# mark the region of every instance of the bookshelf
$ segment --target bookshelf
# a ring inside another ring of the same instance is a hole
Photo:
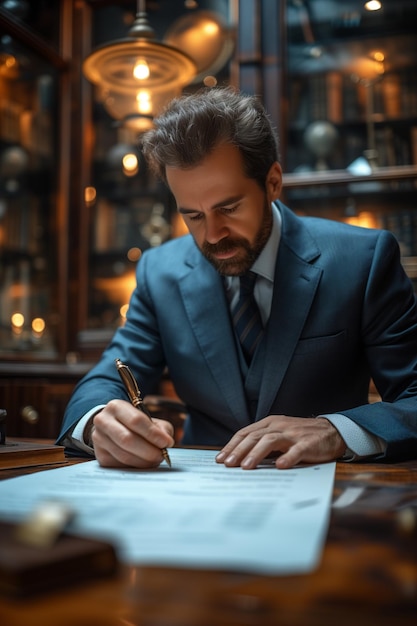
[[[321,216],[369,227],[384,228],[392,231],[399,241],[404,267],[417,288],[416,273],[417,243],[417,215],[415,203],[417,187],[417,82],[415,78],[417,65],[413,20],[417,17],[417,7],[414,2],[385,0],[380,11],[366,12],[363,2],[317,2],[285,2],[283,6],[285,13],[285,84],[283,93],[284,111],[280,127],[283,140],[284,184],[284,199],[297,213]]]
[[[42,26],[38,8],[26,16],[33,22],[33,29],[29,29],[12,11],[0,8],[0,21],[2,36],[0,46],[0,355],[3,360],[19,355],[34,354],[38,360],[55,359],[65,347],[65,335],[59,332],[59,322],[65,319],[65,301],[59,286],[65,279],[65,236],[67,229],[67,198],[59,193],[59,182],[62,176],[61,150],[67,149],[60,129],[61,99],[67,96],[62,80],[67,66],[56,45],[56,33],[59,29],[59,12],[51,6],[49,27]]]

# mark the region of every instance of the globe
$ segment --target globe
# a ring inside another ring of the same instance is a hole
[[[335,148],[338,138],[338,132],[335,126],[331,123],[327,121],[315,121],[308,126],[304,133],[304,142],[306,146],[317,158],[316,169],[326,170],[328,168],[326,160]]]

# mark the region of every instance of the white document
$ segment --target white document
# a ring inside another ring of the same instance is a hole
[[[269,461],[255,470],[228,468],[215,462],[215,450],[171,449],[172,470],[164,464],[152,470],[109,469],[100,467],[96,460],[19,477],[0,482],[0,517],[18,521],[42,501],[56,499],[69,503],[77,512],[69,531],[108,540],[115,546],[120,560],[124,563],[235,570],[269,574],[290,574],[311,572],[319,563],[327,532],[336,463],[330,463],[279,471]]]

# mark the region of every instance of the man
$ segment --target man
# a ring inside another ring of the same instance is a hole
[[[336,459],[404,459],[417,454],[417,310],[411,283],[400,265],[398,244],[389,232],[359,228],[327,220],[296,217],[279,199],[283,183],[276,138],[267,115],[258,100],[221,87],[174,100],[143,139],[143,151],[153,171],[167,183],[191,234],[145,252],[137,266],[137,286],[131,298],[126,324],[118,330],[99,362],[78,385],[67,408],[58,442],[94,455],[103,466],[153,467],[162,461],[161,449],[174,445],[172,425],[162,420],[152,420],[130,404],[114,364],[118,357],[131,368],[144,395],[150,392],[166,366],[177,392],[188,408],[183,443],[221,447],[216,461],[253,470],[265,456],[276,454],[276,468],[285,469],[302,462],[324,462]],[[239,296],[239,278],[251,270],[257,276],[254,291],[264,329],[252,341],[255,351],[247,360],[231,322]],[[368,405],[368,389],[371,376],[383,401]]]

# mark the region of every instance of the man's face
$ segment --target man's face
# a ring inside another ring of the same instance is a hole
[[[271,202],[279,197],[282,181],[281,169],[277,162],[272,165],[267,177],[265,189],[261,189],[257,182],[245,175],[243,160],[238,149],[230,144],[221,144],[197,166],[189,169],[182,169],[171,167],[166,168],[167,181],[176,200],[178,209],[197,245],[203,254],[220,273],[226,275],[241,275],[251,267],[263,248],[270,234],[272,223]]]

